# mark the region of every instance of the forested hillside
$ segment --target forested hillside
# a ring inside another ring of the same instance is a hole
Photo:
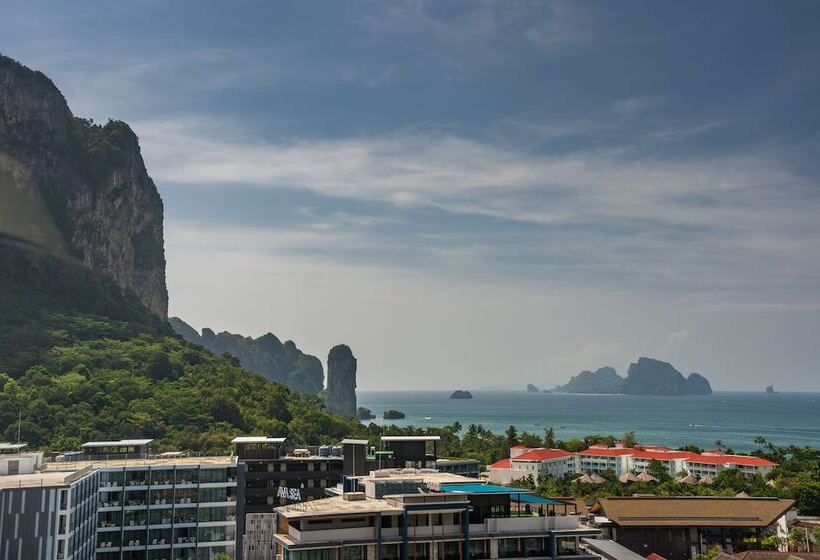
[[[174,335],[166,324],[120,290],[110,279],[77,263],[11,239],[3,239],[0,250],[0,439],[13,440],[17,438],[18,414],[22,413],[21,437],[31,445],[57,450],[76,449],[82,441],[139,436],[157,438],[162,448],[209,452],[227,451],[230,439],[241,432],[285,436],[295,442],[337,441],[355,429],[357,425],[326,413],[318,397],[292,392],[285,387],[241,368],[236,360],[215,355]]]

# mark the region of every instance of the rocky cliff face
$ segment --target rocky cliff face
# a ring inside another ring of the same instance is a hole
[[[637,362],[630,365],[626,379],[622,378],[613,367],[602,367],[595,371],[583,371],[571,378],[567,384],[555,388],[556,392],[598,394],[682,395],[704,395],[713,393],[709,381],[700,374],[692,373],[686,378],[669,363],[641,356]]]
[[[165,262],[163,242],[163,205],[156,188],[146,171],[136,136],[124,122],[111,121],[103,127],[73,116],[60,92],[47,77],[0,55],[0,231],[25,239],[57,253],[75,257],[91,268],[109,274],[122,289],[132,291],[149,310],[162,317],[166,317],[168,296],[165,284]]]
[[[330,350],[328,357],[327,388],[325,399],[327,409],[333,413],[348,418],[354,418],[357,410],[355,389],[356,385],[356,374],[357,362],[350,348],[345,345],[337,345]]]
[[[622,392],[633,394],[679,395],[696,394],[711,394],[711,388],[708,381],[702,375],[692,373],[688,380],[678,371],[671,364],[650,358],[640,357],[637,362],[630,365],[627,376],[624,383]]]
[[[616,394],[621,392],[624,381],[622,377],[618,375],[615,369],[607,366],[598,369],[594,371],[585,370],[574,376],[563,386],[559,386],[554,389],[555,392],[593,394]]]
[[[321,362],[317,357],[303,353],[294,342],[289,340],[283,343],[271,332],[255,339],[224,331],[217,334],[209,328],[203,328],[201,335],[192,327],[177,317],[171,317],[169,322],[174,331],[189,342],[201,345],[218,355],[229,353],[238,359],[243,367],[284,385],[293,390],[308,393],[319,393],[322,389],[324,374]]]

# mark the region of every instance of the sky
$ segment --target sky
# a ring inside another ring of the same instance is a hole
[[[552,387],[581,370],[611,365],[622,374],[641,355],[669,361],[684,373],[701,372],[720,390],[820,390],[820,32],[820,4],[812,1],[638,2],[165,2],[46,2],[10,0],[0,19],[0,51],[51,77],[78,116],[127,121],[139,136],[144,158],[165,202],[165,234],[170,311],[193,325],[257,336],[269,331],[324,359],[333,344],[348,343],[358,359],[358,389],[423,389]]]

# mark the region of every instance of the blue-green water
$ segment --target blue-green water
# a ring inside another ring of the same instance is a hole
[[[760,435],[780,445],[791,444],[820,446],[820,393],[762,393],[720,392],[707,396],[665,397],[626,395],[582,395],[533,393],[506,391],[472,391],[474,398],[470,400],[449,400],[450,391],[358,391],[358,405],[370,408],[377,416],[375,422],[381,424],[383,410],[395,409],[405,413],[407,419],[386,422],[402,426],[412,425],[421,427],[449,425],[458,420],[464,427],[475,422],[501,434],[511,423],[519,430],[543,434],[545,427],[552,426],[560,440],[594,433],[619,435],[634,430],[640,442],[677,446],[689,443],[711,448],[716,440],[722,440],[724,444],[737,450],[754,449],[754,437]]]

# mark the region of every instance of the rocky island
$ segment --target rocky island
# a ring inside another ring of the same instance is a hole
[[[675,396],[682,395],[707,395],[713,393],[709,381],[703,376],[697,373],[692,373],[685,377],[669,363],[641,356],[636,363],[630,364],[626,378],[621,377],[613,367],[602,367],[595,371],[583,371],[573,377],[564,385],[555,388],[555,392],[571,393],[665,395]]]
[[[536,386],[531,383],[528,383],[526,387],[526,391],[530,393],[537,393],[540,391],[539,390]]]
[[[357,409],[356,418],[359,420],[371,420],[376,418],[376,415],[368,408],[359,406]]]
[[[456,390],[448,397],[451,399],[472,399],[473,395],[469,391],[465,390]]]
[[[383,412],[383,418],[388,420],[401,419],[405,419],[405,413],[395,410],[391,409]]]
[[[766,387],[765,392],[768,394],[772,394],[776,393],[773,386],[771,385],[770,385]]]

